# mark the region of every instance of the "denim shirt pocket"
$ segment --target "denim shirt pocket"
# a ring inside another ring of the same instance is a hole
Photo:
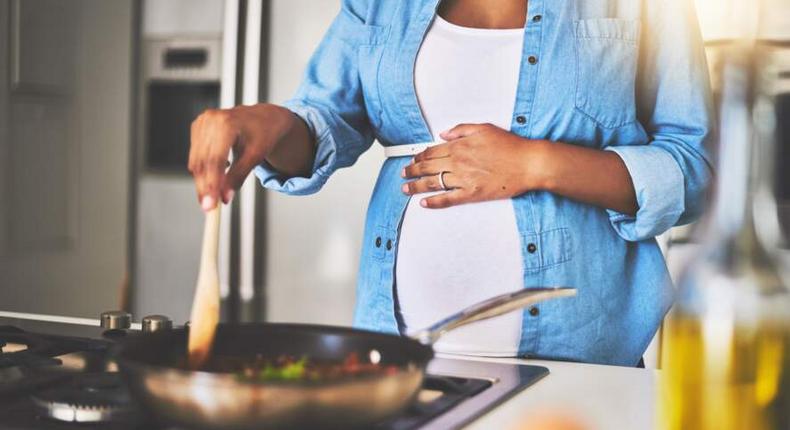
[[[347,43],[351,44],[356,50],[357,55],[356,59],[360,82],[362,88],[365,108],[369,119],[374,128],[378,129],[381,123],[381,106],[379,86],[379,69],[385,44],[389,37],[390,26],[375,25],[367,24],[348,13],[341,13],[342,21],[338,26],[339,36]]]
[[[636,121],[636,78],[639,46],[640,21],[608,18],[580,20],[575,22],[576,70],[575,108],[590,118],[603,128],[617,128]]]
[[[567,228],[559,228],[544,231],[537,233],[530,233],[522,234],[522,253],[524,260],[524,271],[527,273],[534,273],[570,260],[572,252],[571,234]]]

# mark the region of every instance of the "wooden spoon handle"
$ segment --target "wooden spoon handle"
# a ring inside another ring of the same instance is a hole
[[[195,369],[202,367],[210,353],[219,318],[219,280],[217,262],[220,222],[220,207],[219,205],[206,214],[199,273],[190,318],[190,325],[188,343],[188,363],[190,368]]]

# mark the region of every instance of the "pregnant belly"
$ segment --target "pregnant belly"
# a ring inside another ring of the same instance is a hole
[[[412,198],[407,207],[401,227],[396,270],[396,287],[403,320],[409,330],[423,328],[465,307],[493,296],[523,288],[523,275],[521,245],[512,200],[502,200],[469,204],[443,209],[427,209],[419,206],[419,200],[431,194],[424,194]],[[514,312],[503,316],[464,327],[447,334],[434,347],[441,352],[497,356],[513,356],[517,353],[521,330],[521,312]]]

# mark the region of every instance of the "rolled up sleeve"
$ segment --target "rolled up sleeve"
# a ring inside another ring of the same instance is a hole
[[[353,165],[356,160],[364,151],[370,147],[372,140],[361,139],[359,132],[351,127],[329,108],[322,108],[315,104],[311,106],[296,100],[290,100],[283,105],[301,118],[307,125],[316,143],[316,152],[310,177],[288,177],[283,175],[266,163],[262,164],[255,168],[255,173],[265,188],[291,195],[306,195],[318,192],[337,169]]]
[[[617,153],[621,157],[631,176],[639,208],[634,216],[608,211],[612,226],[620,236],[629,241],[640,241],[660,235],[672,227],[695,221],[705,209],[707,190],[713,171],[709,158],[708,150],[714,127],[713,107],[704,48],[693,4],[684,0],[646,1],[647,9],[644,13],[639,65],[636,89],[638,118],[649,137],[648,142],[633,145],[611,146],[604,149]]]
[[[365,7],[366,1],[344,0],[340,11],[313,55],[307,66],[302,83],[295,96],[283,104],[305,122],[315,140],[316,152],[311,174],[307,177],[286,177],[266,163],[256,166],[255,173],[264,187],[291,195],[304,195],[318,192],[337,169],[353,165],[356,161],[373,143],[374,135],[366,113],[357,64],[357,46],[360,33],[357,29],[365,26],[359,17]]]
[[[631,176],[640,210],[633,216],[609,210],[610,221],[617,232],[625,239],[635,241],[657,236],[677,223],[685,208],[685,197],[684,176],[677,162],[665,151],[655,147],[624,146],[606,148],[620,156]]]

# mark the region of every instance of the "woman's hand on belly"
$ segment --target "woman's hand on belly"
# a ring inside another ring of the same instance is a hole
[[[444,208],[466,203],[510,198],[531,191],[544,190],[585,203],[631,215],[637,214],[638,206],[632,179],[626,166],[617,153],[558,142],[526,139],[490,124],[461,124],[439,136],[448,142],[427,149],[418,155],[401,173],[404,178],[415,179],[403,185],[403,192],[410,195],[442,190],[439,175],[443,173],[442,178],[448,191],[421,199],[421,206],[429,208]]]
[[[444,208],[465,203],[504,199],[542,188],[542,162],[548,141],[526,139],[490,124],[463,124],[439,135],[448,142],[427,149],[415,157],[413,162],[402,171],[403,178],[416,179],[403,185],[403,192],[410,195],[442,190],[439,175],[443,173],[442,180],[449,191],[422,199],[419,203],[425,208]]]

